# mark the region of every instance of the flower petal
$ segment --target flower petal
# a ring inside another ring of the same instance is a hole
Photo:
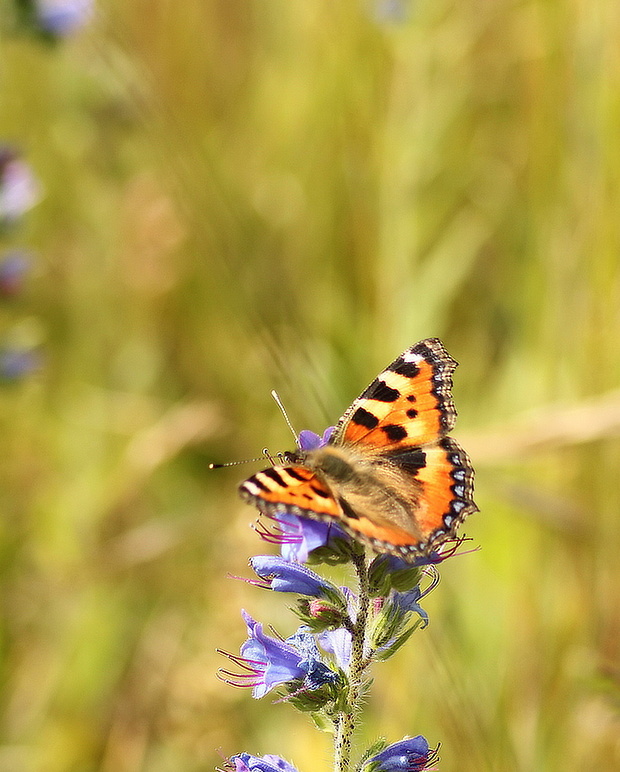
[[[298,563],[289,561],[277,556],[256,556],[250,559],[250,564],[258,576],[269,581],[272,590],[282,592],[291,592],[309,596],[324,598],[338,592],[336,587],[323,579],[313,571]]]
[[[373,771],[380,772],[414,772],[424,770],[431,757],[435,754],[429,751],[429,744],[423,736],[419,735],[412,738],[406,738],[389,746],[368,760],[367,764]]]
[[[325,651],[333,655],[337,665],[346,672],[348,669],[351,657],[351,651],[352,637],[350,632],[344,628],[340,628],[335,630],[325,631],[319,634],[318,638],[321,646]]]
[[[231,757],[229,761],[234,765],[233,769],[237,772],[298,772],[294,767],[280,757],[270,754],[260,757],[254,756],[247,753],[240,753]]]

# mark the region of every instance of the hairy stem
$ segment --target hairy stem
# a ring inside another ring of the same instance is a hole
[[[334,772],[349,772],[351,761],[351,752],[352,738],[361,708],[361,700],[365,670],[370,662],[366,656],[366,643],[369,605],[370,601],[369,594],[367,564],[365,554],[354,556],[353,560],[357,573],[359,586],[357,615],[352,631],[351,657],[349,671],[350,690],[346,708],[339,716],[336,726],[335,745]]]

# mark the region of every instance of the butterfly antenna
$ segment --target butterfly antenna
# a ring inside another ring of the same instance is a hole
[[[271,395],[274,400],[281,411],[288,427],[294,436],[296,445],[298,445],[298,436],[294,429],[282,402],[278,394],[275,390],[271,390]]]
[[[265,458],[273,465],[275,465],[275,461],[269,452],[267,448],[263,448],[263,455],[260,457],[223,463],[211,463],[208,465],[208,469],[216,469],[238,465],[247,463],[251,463],[265,460]]]
[[[267,459],[272,466],[276,466],[276,459],[272,456],[267,448],[263,448],[263,455],[258,458],[221,463],[210,463],[207,468],[211,470],[259,461]],[[271,395],[280,409],[284,417],[286,424],[294,436],[297,446],[298,442],[297,434],[294,429],[277,391],[272,390]],[[281,463],[284,463],[285,457],[283,453],[278,453],[277,457]]]

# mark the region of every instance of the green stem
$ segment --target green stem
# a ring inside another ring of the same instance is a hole
[[[349,695],[345,709],[339,716],[336,724],[335,745],[334,772],[350,772],[351,754],[352,737],[356,727],[359,714],[365,671],[369,663],[365,655],[366,651],[366,642],[370,600],[369,595],[367,564],[365,554],[353,556],[353,560],[357,573],[359,586],[357,615],[352,632],[351,657],[349,669]]]

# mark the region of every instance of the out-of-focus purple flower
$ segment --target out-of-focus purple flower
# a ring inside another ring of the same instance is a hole
[[[269,754],[259,757],[246,753],[235,754],[228,761],[227,768],[235,772],[297,772],[296,768],[278,756]]]
[[[322,661],[314,637],[309,633],[300,631],[284,641],[264,633],[262,624],[257,623],[247,612],[241,611],[248,629],[249,638],[241,647],[240,657],[230,654],[224,654],[245,672],[237,674],[222,670],[221,675],[226,682],[236,686],[253,687],[253,697],[259,699],[276,687],[286,683],[295,684],[299,689],[313,690],[335,682],[338,678],[337,674]]]
[[[31,255],[24,251],[17,250],[6,253],[0,260],[0,296],[7,297],[12,297],[18,294],[21,290],[24,283],[24,279],[30,268],[32,263],[32,259]]]
[[[12,225],[24,214],[37,203],[40,197],[40,187],[34,176],[30,167],[20,156],[18,152],[13,148],[5,146],[0,146],[0,228]]]
[[[407,0],[374,0],[374,14],[375,18],[378,22],[399,23],[405,22],[409,14],[408,4]]]
[[[328,443],[335,428],[334,426],[329,426],[321,436],[309,430],[301,430],[298,436],[298,443],[301,450],[306,451],[314,450],[324,446]]]
[[[436,750],[430,749],[427,741],[422,735],[411,738],[406,738],[389,746],[379,753],[370,758],[363,767],[363,772],[421,772],[428,769],[428,765],[437,759]]]
[[[269,555],[265,556],[255,556],[250,559],[250,564],[257,575],[265,581],[259,586],[281,592],[287,592],[327,599],[337,599],[341,597],[337,587],[321,577],[313,571],[298,563],[293,563],[281,557]]]
[[[39,25],[42,30],[56,37],[62,37],[70,34],[90,21],[94,12],[94,0],[36,0],[36,17]]]
[[[13,347],[7,347],[0,350],[0,381],[11,382],[20,380],[38,369],[41,365],[41,358],[40,354],[37,350],[33,349]]]

